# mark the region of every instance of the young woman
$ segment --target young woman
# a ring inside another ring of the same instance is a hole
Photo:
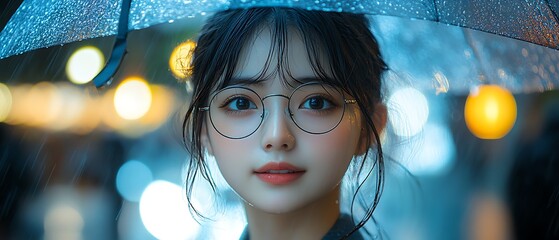
[[[370,32],[367,18],[362,15],[346,13],[311,11],[300,9],[268,7],[230,10],[217,13],[210,18],[200,34],[193,57],[191,81],[194,87],[192,100],[184,122],[184,139],[191,156],[187,177],[187,190],[189,201],[194,180],[201,177],[213,184],[205,153],[213,155],[223,176],[244,203],[248,224],[241,239],[361,239],[364,235],[358,230],[370,219],[382,192],[384,165],[379,135],[385,125],[387,112],[382,102],[381,87],[381,76],[387,68],[381,57],[376,40]],[[341,180],[347,172],[356,187],[351,201],[340,202]],[[358,219],[352,213],[359,195],[367,202]],[[349,205],[350,213],[341,213],[342,204]],[[368,182],[373,182],[374,189],[359,188]]]

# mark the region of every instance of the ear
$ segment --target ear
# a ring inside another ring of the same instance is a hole
[[[380,102],[376,104],[373,116],[373,122],[378,132],[379,136],[382,135],[386,127],[387,121],[387,115],[388,117],[387,109],[386,105]],[[371,136],[373,140],[375,140],[374,136]]]
[[[200,138],[201,144],[203,149],[205,149],[208,153],[209,154],[213,156],[213,150],[209,139],[209,135],[208,128],[206,125],[206,123],[205,122],[202,126]]]
[[[380,102],[375,105],[374,112],[372,118],[373,123],[380,137],[383,132],[386,126],[387,120],[387,107],[382,103]],[[373,146],[367,145],[369,138],[372,145],[377,144],[375,139],[374,132],[371,132],[369,136],[365,130],[365,126],[362,126],[360,139],[358,148],[355,155],[361,155],[365,154],[368,149]]]

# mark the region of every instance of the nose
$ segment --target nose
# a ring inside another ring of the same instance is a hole
[[[271,100],[269,105],[266,109],[265,118],[261,127],[262,135],[262,146],[265,151],[291,151],[295,146],[295,138],[290,128],[290,124],[291,120],[289,119],[287,107],[287,98],[285,102],[280,98],[276,98]],[[286,97],[282,95],[274,95],[277,96]]]

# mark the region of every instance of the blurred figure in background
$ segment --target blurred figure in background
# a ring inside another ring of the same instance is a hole
[[[515,161],[510,174],[507,192],[509,199],[510,210],[512,218],[513,230],[513,237],[516,239],[559,239],[559,105],[556,101],[548,101],[552,104],[548,104],[539,137],[536,137],[534,141],[530,141],[518,148]]]

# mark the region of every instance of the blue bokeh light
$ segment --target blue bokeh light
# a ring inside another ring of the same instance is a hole
[[[138,202],[140,199],[142,193],[149,183],[153,181],[153,176],[151,170],[143,163],[139,161],[135,160],[130,160],[123,164],[118,171],[116,179],[116,186],[118,191],[122,197],[129,201],[134,202]]]

